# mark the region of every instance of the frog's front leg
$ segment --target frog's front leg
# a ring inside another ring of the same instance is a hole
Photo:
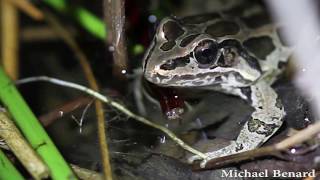
[[[250,86],[250,90],[249,93],[246,93],[247,100],[251,103],[255,110],[252,114],[250,119],[245,123],[240,132],[240,133],[235,141],[231,141],[230,145],[216,151],[206,153],[207,157],[206,159],[203,159],[197,155],[193,156],[188,159],[190,163],[196,160],[203,160],[200,167],[205,167],[205,164],[211,159],[224,156],[241,152],[253,149],[261,145],[273,135],[279,128],[282,124],[282,120],[285,114],[284,109],[281,102],[276,93],[266,82],[258,82],[254,85]]]

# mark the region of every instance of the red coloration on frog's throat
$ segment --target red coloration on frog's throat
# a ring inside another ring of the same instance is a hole
[[[183,113],[184,109],[184,99],[178,94],[177,90],[173,89],[174,88],[160,87],[155,85],[151,83],[147,83],[150,88],[152,92],[158,100],[160,104],[162,111],[167,118],[171,120],[175,119],[179,119],[180,115]],[[172,114],[176,114],[173,118]]]

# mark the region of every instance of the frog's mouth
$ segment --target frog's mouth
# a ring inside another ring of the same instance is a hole
[[[191,98],[200,97],[207,93],[209,88],[194,88],[190,89],[190,87],[182,86],[171,86],[159,85],[149,81],[146,79],[144,79],[143,82],[143,86],[146,91],[150,95],[154,98],[157,99],[159,98],[159,93],[163,95],[163,93],[167,94],[167,93],[171,94],[171,92],[175,92],[172,94],[174,94],[180,97],[180,98],[187,99]]]
[[[228,72],[210,72],[200,73],[196,75],[192,74],[181,74],[177,75],[165,76],[162,75],[157,73],[153,74],[145,74],[145,76],[146,80],[153,84],[154,84],[161,87],[184,88],[201,87],[215,86],[219,86],[223,84],[228,85],[235,87],[244,87],[252,84],[253,83],[252,79],[246,79],[242,76],[241,76],[239,72],[234,71],[230,71]]]

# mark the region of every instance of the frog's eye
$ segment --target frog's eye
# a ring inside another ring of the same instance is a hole
[[[222,56],[220,56],[218,61],[217,64],[218,66],[225,67],[229,67],[233,66],[236,62],[238,56],[238,52],[236,48],[232,47],[227,47],[223,49],[223,51]]]
[[[218,52],[218,46],[215,41],[209,40],[204,40],[200,42],[199,42],[195,49],[194,48],[193,55],[194,57],[199,64],[200,65],[210,65],[214,63],[215,63]]]

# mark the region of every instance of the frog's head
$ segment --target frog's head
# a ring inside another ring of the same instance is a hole
[[[210,86],[219,84],[223,84],[228,86],[239,87],[247,86],[258,79],[261,75],[261,71],[259,63],[254,57],[250,56],[242,46],[235,38],[231,38],[226,36],[217,38],[205,32],[205,25],[199,26],[184,24],[180,21],[170,18],[162,20],[155,35],[154,39],[145,56],[143,65],[144,73],[144,77],[150,82],[160,86],[181,87]]]

